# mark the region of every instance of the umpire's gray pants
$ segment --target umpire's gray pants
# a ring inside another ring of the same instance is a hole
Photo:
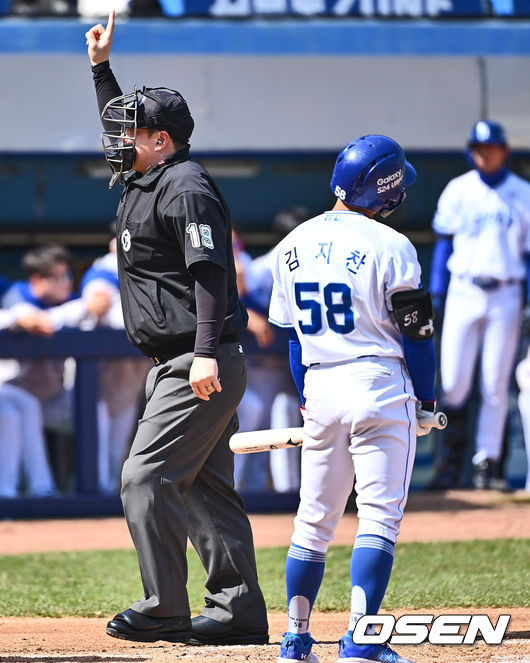
[[[193,353],[184,354],[152,368],[147,378],[146,389],[147,404],[128,458],[123,466],[121,495],[126,519],[138,556],[145,597],[131,605],[134,610],[153,617],[189,616],[190,612],[186,586],[187,577],[186,544],[189,536],[207,571],[205,607],[202,614],[218,621],[244,627],[267,628],[265,603],[258,584],[251,528],[240,498],[233,488],[233,455],[229,448],[229,438],[237,429],[236,410],[246,387],[246,362],[239,344],[220,344],[217,354],[221,392],[214,392],[207,401],[196,398],[188,382]]]

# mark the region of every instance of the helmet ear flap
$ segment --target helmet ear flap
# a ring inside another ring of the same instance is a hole
[[[405,172],[403,181],[403,185],[406,187],[409,186],[415,182],[417,178],[417,172],[415,168],[405,158]]]
[[[403,203],[407,196],[405,189],[403,189],[400,198],[394,204],[390,204],[385,207],[381,208],[378,213],[382,218],[387,218],[394,211]]]

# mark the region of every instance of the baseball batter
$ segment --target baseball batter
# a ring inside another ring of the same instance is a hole
[[[278,661],[302,660],[317,663],[309,628],[310,613],[323,576],[326,553],[355,482],[359,523],[351,561],[351,616],[348,630],[339,643],[339,661],[385,661],[389,663],[408,663],[386,645],[358,645],[351,636],[360,615],[375,615],[380,607],[392,569],[394,548],[403,515],[414,458],[417,419],[433,414],[435,403],[433,386],[435,369],[431,296],[423,290],[416,251],[407,238],[374,218],[377,214],[386,217],[405,199],[405,187],[413,183],[417,175],[398,144],[387,136],[367,135],[350,142],[338,156],[330,185],[337,199],[333,209],[302,224],[281,241],[275,250],[274,283],[269,314],[272,323],[290,329],[290,363],[304,406],[304,441],[302,449],[301,499],[286,565],[288,625]]]
[[[473,484],[476,489],[492,488],[492,480],[498,473],[497,463],[501,454],[503,435],[508,408],[509,386],[518,344],[523,298],[523,283],[527,273],[527,257],[530,252],[530,184],[506,169],[505,162],[509,152],[504,129],[498,123],[481,121],[472,128],[468,146],[475,168],[449,182],[440,197],[432,226],[439,238],[435,247],[430,287],[434,296],[443,297],[447,293],[441,343],[441,376],[444,404],[450,423],[442,438],[436,471],[431,488],[451,488],[457,486],[467,434],[467,413],[465,407],[470,394],[476,363],[480,363],[480,404],[476,433],[476,449],[473,458]]]

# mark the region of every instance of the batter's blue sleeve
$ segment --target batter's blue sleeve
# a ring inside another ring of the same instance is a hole
[[[302,364],[301,357],[301,346],[295,329],[291,328],[289,331],[289,361],[291,370],[295,384],[299,393],[302,405],[305,405],[305,399],[303,394],[304,388],[304,378],[307,368],[307,367]]]
[[[430,402],[435,401],[434,386],[436,367],[436,359],[433,339],[423,340],[413,339],[403,334],[405,360],[413,384],[414,392],[418,400]]]
[[[439,235],[435,244],[433,252],[430,283],[429,290],[433,296],[444,296],[447,291],[450,275],[447,265],[448,260],[453,251],[453,240],[451,235]]]

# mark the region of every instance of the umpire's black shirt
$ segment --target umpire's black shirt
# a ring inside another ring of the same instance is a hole
[[[220,341],[233,340],[246,325],[247,315],[238,297],[232,244],[230,215],[226,204],[208,172],[189,158],[189,150],[185,149],[155,166],[144,175],[132,174],[126,180],[117,213],[117,247],[120,288],[126,332],[130,341],[148,356],[166,358],[193,351],[197,324],[195,293],[195,280],[189,266],[201,261],[211,261],[227,273],[227,308]]]

